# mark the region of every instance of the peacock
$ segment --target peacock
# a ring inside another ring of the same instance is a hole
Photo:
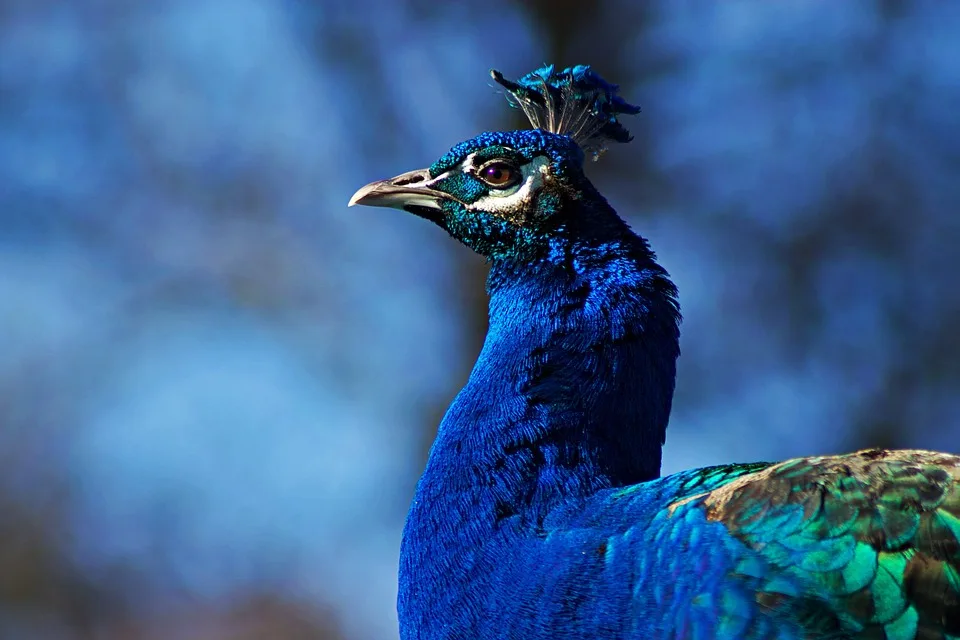
[[[489,330],[472,372],[443,418],[410,507],[401,542],[398,611],[402,639],[875,639],[960,639],[960,457],[919,450],[867,450],[845,455],[798,458],[776,463],[729,464],[660,476],[661,453],[674,392],[680,317],[676,288],[645,240],[628,227],[583,173],[586,159],[598,157],[610,143],[631,140],[619,117],[640,112],[589,66],[558,69],[551,64],[513,81],[491,72],[512,105],[525,111],[532,129],[484,133],[454,146],[429,167],[370,184],[358,190],[349,203],[398,208],[431,221],[488,260]]]

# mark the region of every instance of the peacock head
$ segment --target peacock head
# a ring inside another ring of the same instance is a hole
[[[492,258],[546,255],[569,236],[570,227],[582,228],[584,211],[592,208],[575,205],[593,199],[602,200],[583,173],[585,157],[598,158],[609,141],[628,142],[631,136],[617,120],[617,114],[640,112],[617,95],[618,86],[609,84],[585,65],[557,71],[548,65],[514,82],[505,79],[498,71],[491,72],[492,78],[506,89],[509,103],[524,110],[534,129],[484,133],[458,144],[428,168],[412,171],[367,185],[357,191],[348,203],[399,208],[432,221],[481,255]],[[617,215],[607,208],[609,217]]]

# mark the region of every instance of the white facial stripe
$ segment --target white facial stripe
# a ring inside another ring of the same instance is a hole
[[[432,187],[437,183],[443,180],[451,175],[452,171],[447,171],[424,183],[424,186],[428,188]]]
[[[470,210],[479,210],[504,214],[523,210],[533,194],[540,190],[547,174],[549,163],[548,159],[542,156],[537,156],[532,162],[525,165],[521,168],[522,179],[520,183],[511,189],[502,190],[490,189],[490,193],[466,207]]]
[[[462,161],[461,166],[463,172],[468,173],[475,169],[476,167],[474,163],[476,152],[471,153]]]

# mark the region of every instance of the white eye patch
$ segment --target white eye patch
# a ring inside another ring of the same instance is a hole
[[[513,213],[518,213],[525,209],[533,195],[542,188],[548,171],[549,160],[542,156],[538,156],[531,162],[521,167],[521,179],[519,183],[508,189],[500,189],[490,188],[489,193],[466,207],[469,210],[478,210],[505,215]],[[463,163],[466,171],[467,162]]]

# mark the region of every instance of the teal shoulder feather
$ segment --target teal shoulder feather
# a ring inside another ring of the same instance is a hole
[[[715,486],[703,492],[686,492],[670,505],[671,512],[685,505],[701,507],[709,521],[721,523],[734,538],[756,553],[758,562],[739,564],[744,579],[759,585],[754,601],[773,614],[791,617],[810,629],[830,630],[837,637],[897,640],[957,638],[960,634],[960,457],[935,452],[867,450],[850,455],[794,459],[748,472],[741,466],[734,474],[705,470]]]

